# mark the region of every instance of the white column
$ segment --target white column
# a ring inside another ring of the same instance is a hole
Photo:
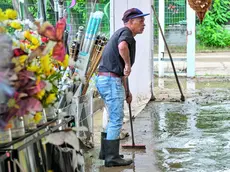
[[[150,74],[151,88],[151,99],[154,99],[154,59],[153,61],[154,57],[154,32],[153,34],[154,28],[154,21],[153,17],[151,17],[149,25],[151,33],[150,34],[152,39],[150,41],[150,45],[151,49],[149,57],[150,70]],[[150,12],[150,16],[153,16],[153,11],[151,8]]]
[[[164,56],[164,41],[161,34],[160,30],[159,28],[158,37],[158,72],[159,77],[164,77],[164,60],[163,62]],[[164,35],[165,16],[165,0],[159,0],[159,21]]]
[[[135,37],[136,43],[136,56],[134,65],[133,65],[131,74],[129,78],[129,81],[130,89],[133,95],[133,97],[132,108],[136,103],[138,104],[144,100],[149,100],[151,97],[151,91],[152,79],[153,75],[152,72],[153,66],[152,68],[153,63],[152,52],[153,45],[152,44],[153,32],[152,15],[150,15],[145,17],[145,22],[146,26],[144,31],[143,34],[138,35]],[[115,31],[120,28],[124,26],[124,24],[122,20],[123,14],[126,10],[132,8],[136,8],[140,9],[143,13],[150,13],[152,14],[151,10],[152,0],[145,0],[144,4],[142,0],[114,0],[114,16],[115,22],[114,20],[115,28],[114,26]],[[112,1],[109,2],[112,3]]]
[[[187,77],[195,77],[195,47],[196,43],[195,36],[195,12],[189,5],[187,0]]]

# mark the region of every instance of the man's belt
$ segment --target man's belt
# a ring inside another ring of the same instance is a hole
[[[107,76],[120,78],[122,77],[114,73],[110,72],[98,72],[98,76]]]

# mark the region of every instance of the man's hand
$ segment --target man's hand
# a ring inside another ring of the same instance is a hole
[[[132,95],[130,91],[126,96],[126,101],[129,105],[132,101]]]
[[[126,64],[124,70],[124,74],[127,78],[130,74],[131,72],[131,66],[128,64]]]

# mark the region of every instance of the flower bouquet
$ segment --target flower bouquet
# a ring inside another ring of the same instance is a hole
[[[5,98],[3,101],[8,109],[1,114],[0,125],[2,129],[8,124],[10,120],[16,117],[21,117],[28,118],[25,122],[29,124],[33,122],[32,128],[38,124],[43,117],[44,113],[43,112],[45,108],[52,107],[57,101],[61,93],[58,86],[63,75],[63,72],[68,65],[68,55],[65,54],[65,49],[62,38],[66,23],[66,19],[64,18],[58,21],[55,27],[48,22],[41,24],[38,22],[33,23],[28,20],[21,21],[17,19],[17,12],[8,8],[4,13],[0,8],[0,37],[1,41],[0,46],[8,50],[0,58],[1,62],[0,71],[0,84],[5,86],[0,88],[0,94],[4,94]],[[7,37],[8,42],[1,42]]]

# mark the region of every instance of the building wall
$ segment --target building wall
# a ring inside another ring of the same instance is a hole
[[[145,20],[146,25],[144,33],[135,37],[136,41],[136,58],[134,66],[132,68],[131,76],[129,77],[130,83],[130,89],[133,95],[134,101],[139,101],[137,100],[145,99],[150,97],[151,88],[150,86],[152,81],[153,73],[152,75],[153,70],[152,68],[153,64],[152,59],[153,61],[152,54],[152,48],[153,50],[152,41],[153,38],[152,33],[153,26],[152,23],[152,18],[151,16],[147,16],[145,17],[146,21]],[[121,19],[122,19],[123,14],[127,9],[132,8],[138,8],[145,13],[151,13],[151,8],[152,0],[139,0],[113,0],[115,1],[111,1],[113,8],[114,11],[112,21],[113,19],[114,26],[114,30],[116,30],[124,26],[124,25]]]

